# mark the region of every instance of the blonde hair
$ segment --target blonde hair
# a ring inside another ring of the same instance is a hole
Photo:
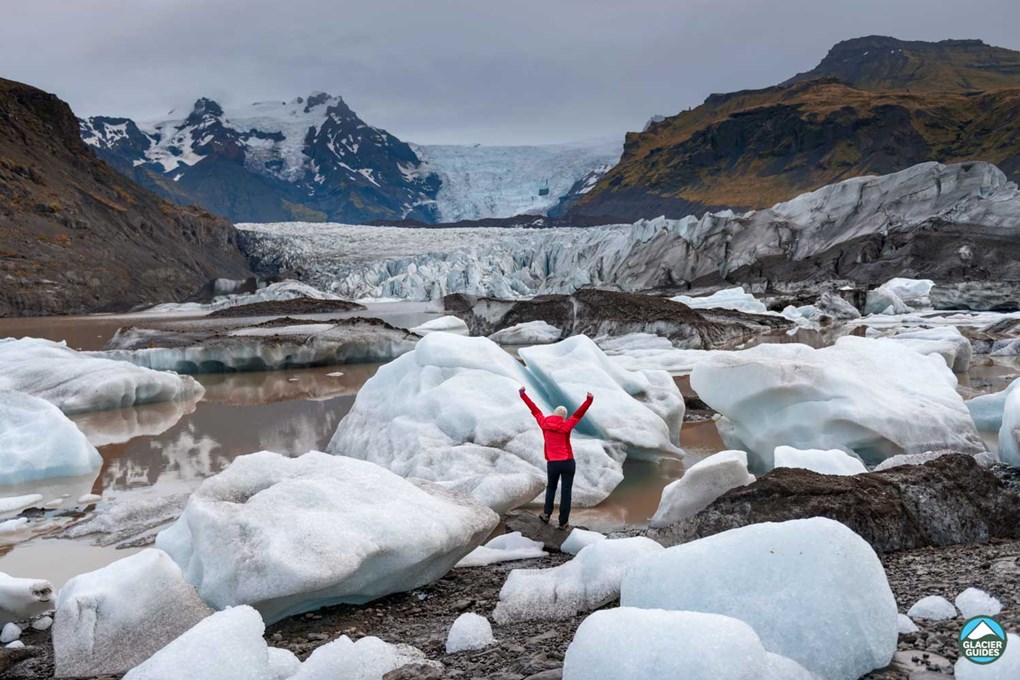
[[[554,409],[553,414],[561,418],[565,419],[568,412],[565,406],[560,405]]]

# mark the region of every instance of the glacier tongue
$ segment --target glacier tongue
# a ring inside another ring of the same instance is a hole
[[[445,230],[292,223],[238,225],[241,244],[256,268],[266,271],[301,271],[305,281],[350,299],[390,297],[425,301],[456,292],[507,299],[554,293],[568,293],[585,286],[612,286],[631,291],[719,284],[724,277],[776,281],[802,281],[807,266],[820,281],[838,277],[829,260],[842,260],[844,251],[854,259],[850,273],[862,280],[886,279],[891,265],[880,258],[856,262],[861,243],[910,234],[924,242],[908,264],[927,270],[943,266],[920,251],[937,247],[931,233],[942,239],[967,238],[980,249],[985,239],[1011,240],[1020,232],[1020,192],[993,164],[976,162],[954,165],[926,163],[887,176],[857,178],[824,187],[768,209],[736,215],[731,210],[675,220],[659,218],[629,224],[587,228],[523,229],[469,228]],[[1005,277],[1012,265],[975,259],[971,266],[992,266]],[[364,253],[351,242],[366,245]]]

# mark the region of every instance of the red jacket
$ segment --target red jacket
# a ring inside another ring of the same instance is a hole
[[[545,460],[550,461],[561,461],[574,459],[573,453],[570,441],[571,432],[585,414],[594,399],[590,395],[571,417],[565,420],[555,415],[545,416],[533,401],[529,398],[525,392],[521,391],[520,395],[530,410],[543,432],[545,445]]]

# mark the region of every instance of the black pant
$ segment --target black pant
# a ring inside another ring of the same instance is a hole
[[[567,525],[571,508],[571,495],[576,466],[575,461],[572,459],[560,461],[547,461],[547,468],[548,481],[545,499],[544,512],[545,516],[551,516],[558,482],[562,477],[562,486],[559,516],[559,524],[563,526]]]

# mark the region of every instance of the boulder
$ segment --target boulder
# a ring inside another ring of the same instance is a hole
[[[761,477],[752,484],[730,490],[698,514],[664,528],[651,531],[649,535],[666,545],[674,545],[751,524],[815,517],[826,517],[843,523],[862,537],[878,552],[890,552],[925,547],[987,541],[994,538],[1020,538],[1020,498],[1010,492],[993,473],[981,468],[971,455],[945,455],[925,464],[896,467],[888,470],[852,476],[831,476],[794,468],[781,468]]]
[[[171,556],[205,601],[217,609],[238,604],[252,604],[268,622],[338,603],[362,603],[396,592],[411,590],[437,580],[483,541],[498,524],[498,515],[473,500],[427,482],[413,483],[372,463],[313,451],[292,459],[266,451],[237,457],[226,470],[205,480],[192,495],[179,520],[156,536],[156,546]]]

